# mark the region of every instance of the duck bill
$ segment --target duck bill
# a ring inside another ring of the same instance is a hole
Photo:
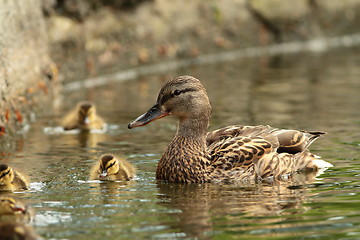
[[[85,125],[89,125],[90,124],[90,120],[89,117],[86,116],[84,119],[84,123]]]
[[[107,173],[105,169],[99,176],[100,179],[102,179],[106,177],[107,177],[108,174]]]
[[[26,209],[25,208],[21,206],[15,205],[13,209],[15,212],[26,213]]]
[[[155,104],[154,106],[150,108],[147,112],[143,114],[130,123],[128,124],[128,128],[131,129],[137,127],[143,126],[151,122],[169,115],[169,113],[164,111],[160,108],[159,104]]]

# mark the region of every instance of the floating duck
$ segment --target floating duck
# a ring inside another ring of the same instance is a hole
[[[199,80],[191,76],[179,76],[165,83],[158,96],[156,104],[145,113],[127,125],[129,129],[146,125],[151,122],[169,115],[173,115],[178,118],[179,124],[175,136],[163,154],[158,164],[156,175],[156,179],[171,182],[182,182],[187,183],[248,181],[277,180],[287,179],[294,172],[305,169],[316,170],[333,166],[329,163],[316,157],[306,149],[319,137],[326,133],[319,131],[304,131],[279,129],[268,126],[243,126],[239,125],[225,127],[208,133],[211,110],[211,106],[206,90]]]

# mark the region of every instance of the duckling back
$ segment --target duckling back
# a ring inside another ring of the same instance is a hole
[[[120,167],[118,175],[118,180],[124,180],[128,181],[134,178],[136,173],[136,170],[134,166],[129,162],[125,159],[121,158],[123,159],[119,160],[121,166]]]

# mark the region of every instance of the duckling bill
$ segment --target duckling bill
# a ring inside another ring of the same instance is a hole
[[[29,189],[29,182],[26,176],[15,170],[9,166],[5,164],[0,164],[0,191],[8,191],[25,190]]]
[[[102,130],[105,126],[105,122],[101,117],[97,115],[96,107],[93,103],[86,101],[82,101],[84,102],[81,102],[71,111],[63,118],[62,123],[64,130],[71,130],[75,129],[88,130],[97,129]]]
[[[268,126],[249,126],[237,125],[225,127],[211,132],[207,131],[210,122],[211,106],[206,90],[199,80],[191,76],[179,76],[165,83],[160,91],[155,104],[148,111],[137,118],[128,125],[129,129],[143,126],[158,119],[171,115],[177,117],[179,122],[176,134],[159,161],[156,173],[156,179],[165,181],[189,183],[193,182],[244,181],[254,181],[270,179],[280,180],[294,172],[304,169],[316,170],[333,166],[331,164],[315,157],[308,148],[316,139],[326,133],[319,131],[306,131],[279,129]]]
[[[107,154],[102,156],[100,160],[92,167],[90,175],[90,180],[116,181],[118,180],[123,181],[128,181],[134,178],[136,170],[129,162],[124,159],[122,159],[110,154]]]

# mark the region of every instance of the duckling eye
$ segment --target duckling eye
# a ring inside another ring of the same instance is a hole
[[[107,165],[106,170],[114,166],[115,164],[115,162],[112,162],[108,167]]]
[[[7,174],[11,175],[10,172],[10,168],[8,171],[0,175],[0,179],[6,176]]]
[[[181,93],[181,91],[179,90],[175,90],[173,94],[176,96],[180,95]]]

